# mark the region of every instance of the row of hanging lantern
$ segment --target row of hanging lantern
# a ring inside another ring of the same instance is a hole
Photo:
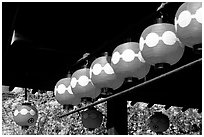
[[[193,2],[188,3],[188,2],[181,5],[176,14],[175,21],[175,25],[167,23],[157,23],[150,26],[145,29],[142,33],[140,38],[139,43],[135,42],[128,42],[120,45],[115,48],[112,54],[112,57],[108,56],[107,54],[96,59],[92,63],[90,69],[85,67],[85,68],[75,71],[70,79],[71,80],[64,79],[60,80],[55,87],[56,93],[56,98],[58,98],[58,94],[66,93],[65,91],[66,89],[67,93],[78,98],[88,97],[95,98],[100,94],[100,90],[106,88],[111,88],[115,90],[123,84],[124,78],[133,77],[140,79],[144,78],[148,74],[151,65],[154,65],[162,63],[166,63],[170,65],[176,64],[182,57],[185,49],[185,45],[189,47],[193,48],[194,45],[202,43],[202,22],[201,15],[202,3],[197,2],[193,3]],[[189,40],[191,44],[187,44]],[[63,81],[66,81],[66,86]],[[70,104],[74,105],[73,103]]]
[[[89,68],[85,67],[76,71],[72,75],[68,73],[68,77],[62,79],[58,81],[55,87],[54,91],[56,100],[67,108],[78,105],[85,98],[89,98],[94,99],[98,97],[103,90],[111,89],[115,90],[122,86],[125,78],[129,78],[134,77],[140,79],[144,78],[148,73],[150,69],[151,65],[154,65],[162,63],[166,63],[170,65],[174,65],[181,59],[184,52],[185,45],[191,48],[193,48],[194,45],[202,43],[202,2],[186,2],[180,6],[176,14],[175,21],[175,25],[167,23],[157,23],[150,26],[145,29],[142,33],[140,38],[139,43],[135,42],[128,42],[120,45],[115,48],[113,52],[111,57],[106,54],[94,60]],[[82,114],[82,119],[85,127],[90,128],[94,128],[98,127],[101,123],[102,114],[95,109],[89,109]],[[23,125],[17,121],[15,117],[20,116],[17,120],[26,118],[26,122],[29,123],[30,115],[33,116],[37,114],[30,110],[31,107],[27,109],[22,106],[21,108],[16,110],[14,115],[14,119],[18,125]],[[93,124],[94,120],[97,123]],[[29,114],[29,116],[27,119],[27,114]]]

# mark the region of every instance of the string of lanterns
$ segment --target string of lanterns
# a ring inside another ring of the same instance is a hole
[[[145,78],[149,72],[151,65],[153,66],[165,63],[165,64],[174,65],[182,58],[186,46],[193,48],[198,44],[202,44],[202,2],[186,2],[181,5],[177,11],[174,24],[158,22],[147,27],[142,33],[138,42],[129,42],[121,44],[114,49],[111,58],[107,53],[103,56],[99,57],[94,60],[89,68],[85,67],[76,71],[71,75],[58,81],[55,86],[54,91],[56,100],[67,109],[73,106],[77,106],[85,98],[95,99],[100,95],[102,91],[108,92],[108,89],[116,90],[122,86],[126,78],[131,78],[133,77],[139,79]],[[23,105],[14,112],[14,119],[17,124],[21,126],[29,126],[37,120],[37,109],[30,105]],[[91,129],[100,126],[102,119],[101,113],[94,108],[91,108],[86,111],[83,111],[82,120],[84,126]]]

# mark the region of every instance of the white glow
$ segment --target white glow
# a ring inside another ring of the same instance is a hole
[[[114,74],[114,70],[113,69],[110,65],[109,62],[108,64],[107,62],[103,68],[100,64],[95,64],[93,68],[93,73],[94,75],[98,75],[104,70],[105,73],[108,74]]]
[[[88,85],[88,84],[90,80],[87,76],[80,76],[80,78],[78,80],[79,85],[84,86]]]
[[[176,43],[177,39],[176,35],[174,35],[176,34],[171,31],[167,31],[163,33],[162,38],[163,42],[167,45],[174,45]]]
[[[120,54],[119,53],[120,52],[117,52],[118,54],[115,55],[115,56],[112,56],[116,58],[116,56],[116,55],[117,55],[117,58],[121,59],[119,58],[121,58],[126,62],[130,62],[134,60],[136,56],[141,62],[143,62],[144,64],[145,61],[142,56],[141,53],[141,51],[140,51],[136,54],[133,50],[129,49],[125,49],[127,50],[123,51],[122,55]],[[116,63],[116,64],[120,61],[114,63]],[[114,70],[113,71],[114,73]]]
[[[91,79],[92,77],[92,68],[90,68],[89,75]]]
[[[142,51],[144,46],[145,42],[143,37],[140,37],[139,43],[139,47],[140,51]]]
[[[22,115],[25,115],[29,113],[32,115],[35,115],[36,113],[32,108],[29,112],[27,109],[23,108],[23,110],[22,108],[20,112],[18,110],[15,110],[14,112],[14,116],[16,116],[20,113]]]
[[[35,111],[31,109],[30,112],[30,114],[34,116],[35,115]]]
[[[146,40],[146,45],[149,47],[153,47],[157,45],[159,41],[159,36],[155,33],[149,33],[147,36],[145,42]]]
[[[202,7],[200,8],[196,11],[196,15],[195,16],[196,20],[200,23],[202,23]]]
[[[72,88],[76,88],[75,87],[77,83],[77,79],[74,77],[72,78],[70,83]]]
[[[120,58],[120,53],[116,51],[116,52],[113,53],[111,60],[113,64],[117,64],[119,62]]]
[[[102,70],[102,66],[100,64],[96,64],[94,65],[92,70],[94,75],[99,75],[100,74]]]
[[[190,23],[193,18],[194,18],[200,23],[202,23],[202,7],[198,9],[195,14],[191,14],[190,12],[186,10],[181,12],[179,16],[178,15],[178,20],[176,21],[176,25],[178,23],[180,27],[187,27]]]
[[[189,25],[191,21],[191,13],[189,11],[185,10],[186,11],[182,11],[178,17],[178,23],[180,27],[185,27]]]
[[[175,33],[171,31],[165,31],[162,36],[163,37],[159,37],[156,33],[151,33],[147,35],[146,40],[143,41],[147,43],[145,44],[149,47],[153,47],[156,46],[159,42],[159,40],[161,40],[167,45],[174,45],[176,41],[179,41],[179,39],[177,38]]]
[[[15,42],[16,38],[15,30],[14,29],[11,42],[10,46],[11,45]]]
[[[114,70],[113,69],[108,62],[103,68],[106,74],[114,74]]]
[[[142,56],[141,51],[139,51],[138,54],[138,58],[141,62],[145,63],[145,61]]]
[[[60,94],[64,94],[65,90],[66,90],[66,86],[64,84],[60,84],[58,87],[58,93]]]
[[[175,30],[177,33],[177,24],[178,26],[176,17],[174,18],[174,22],[175,26],[174,24]]]
[[[130,62],[134,60],[135,56],[135,54],[133,50],[127,49],[122,53],[122,59],[126,62]]]
[[[14,112],[14,116],[17,116],[19,112],[20,111],[16,110]]]
[[[69,94],[73,94],[71,87],[72,86],[68,86],[67,90]]]
[[[54,91],[55,96],[56,96],[57,90],[56,85]]]
[[[24,108],[19,112],[23,115],[26,115],[28,112],[28,110]]]

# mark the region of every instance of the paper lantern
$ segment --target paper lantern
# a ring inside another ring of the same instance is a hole
[[[108,56],[103,56],[94,60],[91,65],[90,70],[90,76],[93,83],[97,88],[111,88],[115,90],[116,89],[120,87],[123,83],[124,79],[116,75],[111,65],[107,60]]]
[[[102,123],[103,117],[102,113],[98,111],[94,108],[91,108],[87,110],[82,112],[82,122],[83,126],[89,129],[94,129],[100,127],[101,123]]]
[[[183,55],[184,51],[184,47],[177,37],[175,33],[175,29],[174,25],[166,23],[158,23],[148,27],[143,31],[139,42],[139,46],[142,53],[142,55],[145,61],[150,64],[153,65],[160,63],[166,63],[171,65],[175,64],[180,60]]]
[[[71,105],[77,106],[80,102],[81,101],[80,98],[76,97],[72,91],[70,84],[71,79],[69,76],[68,78],[64,78],[58,81],[56,85],[54,90],[55,92],[55,97],[58,102],[62,105],[68,106]]]
[[[152,131],[159,133],[166,131],[169,127],[170,122],[168,116],[164,114],[163,114],[160,112],[156,112],[155,114],[151,116],[148,120],[148,125]]]
[[[131,77],[135,77],[139,79],[143,78],[146,76],[150,69],[150,65],[147,63],[145,61],[142,56],[141,52],[139,49],[139,44],[135,42],[127,42],[116,47],[113,52],[111,60],[111,65],[113,68],[117,76],[119,76],[125,78]]]
[[[200,2],[186,2],[181,5],[177,11],[175,18],[175,27],[177,35],[181,42],[187,46],[193,48],[194,45],[203,43],[202,42],[202,3]]]
[[[99,96],[101,92],[101,90],[100,89],[95,87],[90,78],[90,69],[86,68],[84,68],[79,70],[78,70],[73,73],[71,80],[71,84],[72,90],[75,95],[80,98],[87,97],[93,98],[93,99]]]
[[[23,103],[22,105],[17,107],[18,108],[14,111],[13,116],[14,114],[14,120],[16,123],[17,124],[23,127],[27,127],[30,126],[35,125],[38,118],[38,112],[36,108],[32,105],[28,103]]]

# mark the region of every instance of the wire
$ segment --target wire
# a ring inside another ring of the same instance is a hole
[[[76,63],[77,63],[87,58],[90,54],[91,53],[86,53],[82,55],[84,56],[83,57],[79,59]]]
[[[159,79],[169,75],[176,72],[181,70],[192,65],[194,65],[194,64],[202,61],[202,58],[199,59],[194,61],[182,66],[178,68],[173,70],[161,75],[154,78],[150,80],[144,82],[138,85],[132,87],[123,91],[110,96],[106,98],[99,101],[93,103],[89,105],[78,109],[70,112],[66,114],[59,116],[59,118],[61,118],[69,115],[83,110],[87,108],[92,107],[99,104],[109,100],[117,97],[128,93],[129,92],[130,92],[139,87],[143,86],[152,82]]]
[[[158,7],[156,11],[158,11],[164,8],[165,5],[169,3],[170,2],[162,2],[160,6]]]

